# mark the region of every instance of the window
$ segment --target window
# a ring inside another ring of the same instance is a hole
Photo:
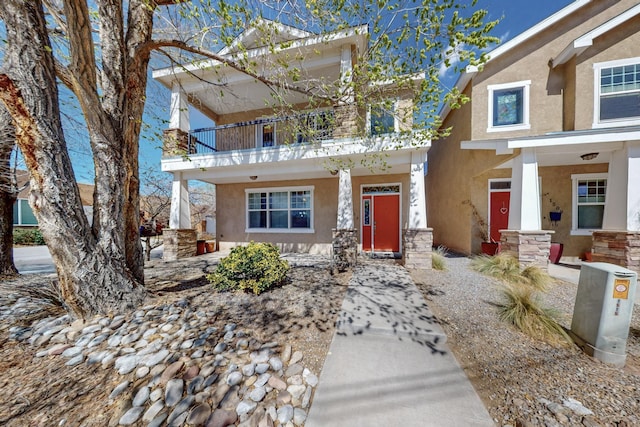
[[[636,124],[640,119],[640,57],[631,59],[594,64],[596,93],[594,127],[603,126],[608,126],[612,124],[623,125]]]
[[[572,234],[577,235],[590,235],[592,230],[601,229],[606,199],[607,179],[607,173],[602,174],[578,175],[572,175],[573,187],[573,203]]]
[[[293,187],[289,188],[253,189],[247,190],[247,231],[274,232],[313,232],[313,222],[312,218],[313,208],[313,187]]]
[[[37,225],[37,221],[33,212],[26,199],[19,199],[14,202],[13,207],[13,225],[19,225],[23,226],[28,225]]]
[[[514,83],[495,85],[488,85],[489,96],[488,132],[530,129],[529,116],[529,93],[530,81],[523,81]]]
[[[374,136],[392,133],[396,131],[394,111],[395,109],[395,103],[385,103],[372,106],[370,112],[370,133]]]

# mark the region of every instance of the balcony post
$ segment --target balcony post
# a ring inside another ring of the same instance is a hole
[[[190,127],[189,122],[190,118],[189,116],[188,97],[179,84],[175,83],[172,87],[171,95],[170,118],[169,129],[180,129],[181,131],[188,132]]]

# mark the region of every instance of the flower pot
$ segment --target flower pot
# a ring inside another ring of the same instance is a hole
[[[501,248],[501,246],[499,242],[483,242],[482,241],[481,246],[482,253],[486,255],[493,256],[499,253]]]
[[[549,259],[551,263],[555,264],[559,264],[563,251],[563,244],[561,243],[552,243],[551,242]]]
[[[205,247],[205,241],[203,240],[197,240],[197,255],[201,255],[205,253],[206,248]]]
[[[205,248],[207,253],[211,253],[215,251],[215,241],[206,241],[205,244]]]
[[[560,211],[550,211],[549,214],[550,220],[554,222],[560,221],[561,219],[562,212]]]
[[[592,260],[592,252],[590,251],[584,253],[584,261],[589,262],[593,261]]]

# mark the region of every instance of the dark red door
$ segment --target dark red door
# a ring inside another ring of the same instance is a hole
[[[373,224],[373,206],[372,204],[373,200],[372,196],[368,195],[362,197],[362,243],[364,251],[372,251]]]
[[[490,193],[490,238],[499,243],[501,235],[499,230],[508,229],[510,193],[509,191],[495,191]]]
[[[382,194],[380,195],[365,195],[362,199],[362,243],[364,251],[385,252],[400,252],[400,194]]]

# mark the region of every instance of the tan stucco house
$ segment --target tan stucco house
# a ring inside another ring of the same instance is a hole
[[[353,98],[359,88],[350,85],[354,67],[367,45],[367,26],[350,28],[322,36],[274,22],[260,21],[261,29],[249,27],[228,47],[219,52],[220,59],[156,70],[152,76],[171,90],[171,117],[160,168],[174,176],[169,230],[165,230],[165,253],[166,257],[182,256],[181,246],[190,254],[193,249],[188,197],[188,181],[200,181],[216,185],[216,240],[221,251],[252,241],[272,242],[287,252],[331,253],[339,249],[349,257],[358,251],[402,254],[408,264],[430,264],[431,230],[427,228],[423,166],[430,143],[413,141],[410,132],[397,139],[407,122],[399,118],[403,111],[411,111],[411,93],[393,90],[393,114],[366,112],[366,122],[355,120]],[[313,103],[299,91],[288,91],[284,96],[287,104],[295,107],[286,116],[276,110],[271,87],[256,77],[224,64],[224,60],[233,59],[235,54],[245,56],[262,76],[272,76],[276,71],[261,72],[262,68],[282,64],[296,68],[299,77],[293,81],[290,74],[283,78],[283,85],[315,82],[315,87],[343,82],[345,90],[337,102],[323,104]],[[215,122],[215,127],[194,130],[190,122],[189,106],[198,110]],[[384,169],[370,166],[371,155],[384,152]],[[261,40],[269,40],[269,47],[263,46]]]
[[[593,259],[618,264],[640,271],[640,3],[636,0],[577,0],[533,27],[490,52],[489,60],[482,69],[469,68],[458,78],[457,87],[472,100],[458,110],[443,109],[444,126],[453,128],[450,136],[431,145],[426,182],[429,224],[434,230],[434,242],[465,253],[479,253],[483,226],[492,240],[501,241],[503,250],[516,251],[522,261],[546,262],[551,242],[563,243],[563,257],[577,259],[589,254]]]

